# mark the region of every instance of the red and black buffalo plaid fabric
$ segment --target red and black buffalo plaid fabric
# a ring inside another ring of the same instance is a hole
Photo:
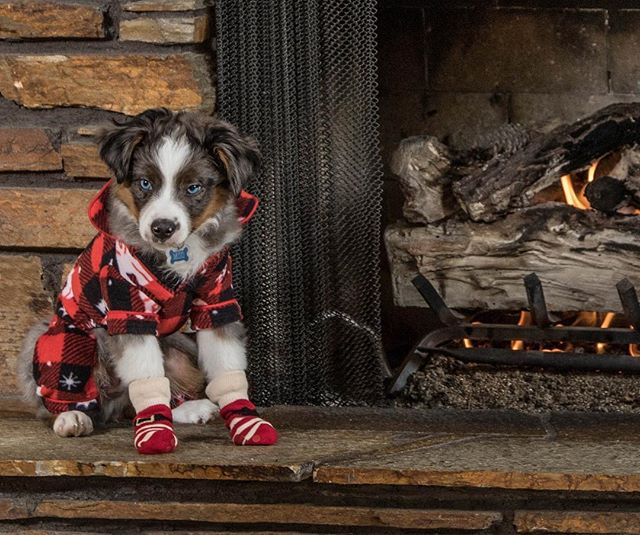
[[[49,412],[57,413],[75,409],[88,411],[98,407],[98,390],[92,376],[96,361],[96,342],[92,330],[96,328],[106,328],[109,334],[146,334],[160,336],[171,334],[179,329],[190,319],[192,329],[197,330],[221,326],[241,319],[241,313],[232,284],[232,260],[227,248],[209,258],[197,274],[186,281],[173,282],[156,269],[130,246],[110,235],[107,226],[106,200],[110,182],[96,195],[89,208],[89,217],[99,232],[77,260],[57,300],[56,311],[47,331],[36,342],[33,370],[38,393]],[[238,212],[241,223],[245,224],[254,214],[258,204],[257,198],[243,191],[238,199]]]

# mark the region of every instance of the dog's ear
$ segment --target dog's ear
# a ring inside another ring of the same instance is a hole
[[[121,121],[114,120],[112,126],[104,128],[97,136],[100,157],[114,173],[118,184],[129,178],[133,154],[135,150],[148,135],[156,120],[170,117],[172,112],[163,108],[147,110],[136,116],[125,119]]]
[[[239,195],[251,177],[258,171],[261,161],[261,156],[257,143],[253,138],[241,135],[233,125],[220,121],[214,121],[206,127],[204,142],[205,146],[213,158],[217,166],[224,175],[228,182],[229,188],[235,196]]]

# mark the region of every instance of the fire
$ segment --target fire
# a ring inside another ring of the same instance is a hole
[[[463,344],[465,348],[466,349],[470,349],[474,347],[473,344],[473,343],[470,339],[464,338],[463,340]],[[476,325],[481,323],[482,322],[476,321],[471,321],[472,325]]]
[[[597,312],[593,311],[582,311],[577,314],[576,319],[572,322],[572,326],[579,326],[590,327],[596,325],[598,322],[598,317]]]
[[[595,178],[595,174],[598,164],[598,162],[593,162],[588,171],[588,181],[589,183],[593,182]]]
[[[572,175],[565,175],[560,178],[566,204],[582,210],[591,209],[590,203],[584,194],[584,192],[586,185],[582,187],[579,193],[577,193],[574,187]],[[587,177],[587,184],[594,181],[597,168],[599,162],[597,161],[592,163],[588,170]]]
[[[630,344],[628,349],[629,351],[629,355],[635,357],[640,357],[640,350],[638,346],[638,344]],[[635,327],[631,326],[632,330],[633,329]]]
[[[598,326],[603,329],[610,328],[616,319],[617,314],[613,312],[604,313],[604,317],[596,311],[579,311],[570,321],[570,325],[576,327],[589,327]],[[574,351],[578,349],[571,344],[565,344],[554,347],[547,347],[538,349],[544,352],[556,352],[560,353]],[[527,309],[520,312],[517,325],[523,327],[533,325],[533,319],[531,314]],[[533,347],[527,348],[523,340],[513,339],[510,343],[511,350],[516,351],[521,351],[525,349],[533,349]],[[628,348],[628,354],[635,357],[640,357],[640,345],[630,344]],[[596,343],[596,353],[604,355],[607,351],[608,347],[606,343]],[[468,349],[475,347],[473,343],[470,339],[463,339],[464,347]],[[555,324],[556,326],[569,325],[569,322],[565,321]],[[481,322],[474,321],[473,324],[477,324]]]
[[[580,199],[574,189],[571,175],[565,175],[561,177],[561,182],[565,198],[565,202],[571,206],[582,210],[586,210],[590,208],[588,201],[586,198],[584,202]]]
[[[531,325],[531,316],[530,312],[526,311],[521,311],[519,320],[517,324],[519,326],[526,326]],[[524,350],[524,342],[521,340],[513,340],[511,343],[511,350]]]
[[[585,195],[585,191],[588,184],[594,181],[596,177],[596,171],[600,162],[596,161],[589,168],[587,174],[587,181],[580,187],[574,183],[575,176],[568,174],[561,177],[560,180],[566,204],[581,210],[591,210],[592,207]],[[640,209],[630,206],[625,206],[618,209],[618,213],[628,215],[640,215]]]
[[[600,326],[602,328],[609,328],[612,322],[615,317],[615,313],[611,312],[607,312]],[[597,354],[604,354],[606,349],[606,344],[602,343],[597,343]]]

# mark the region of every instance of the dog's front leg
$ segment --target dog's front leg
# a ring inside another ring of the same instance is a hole
[[[238,445],[270,445],[277,442],[278,434],[271,424],[259,417],[254,405],[248,398],[248,385],[245,372],[247,364],[244,326],[239,322],[222,327],[197,331],[199,364],[208,382],[206,392],[209,399],[220,406],[220,412],[229,430],[233,442]]]
[[[136,412],[134,444],[138,451],[145,454],[164,453],[173,451],[177,445],[177,439],[173,430],[172,417],[170,406],[170,384],[164,373],[163,356],[157,337],[150,335],[133,335],[128,334],[112,336],[116,349],[114,353],[116,360],[114,364],[116,374],[128,389],[130,400]]]

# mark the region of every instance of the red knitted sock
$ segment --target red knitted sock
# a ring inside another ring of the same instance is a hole
[[[274,427],[268,422],[259,417],[254,404],[250,401],[246,399],[239,399],[225,406],[221,409],[220,414],[225,421],[225,425],[229,429],[232,441],[237,445],[274,445],[278,440],[278,434]]]
[[[170,407],[162,404],[155,404],[139,412],[134,420],[134,444],[138,452],[142,454],[153,454],[168,453],[174,451],[177,445],[178,441],[173,429],[172,414]]]

